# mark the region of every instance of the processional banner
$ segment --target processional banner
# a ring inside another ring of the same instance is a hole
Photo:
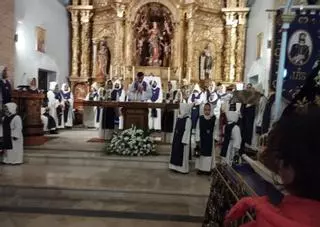
[[[287,46],[285,64],[285,68],[283,90],[283,96],[290,101],[299,91],[303,85],[306,79],[320,55],[320,9],[308,9],[306,10],[296,10],[295,13],[296,16],[294,20],[290,25],[288,32]],[[282,31],[282,17],[283,10],[278,10],[277,12],[274,33],[274,44],[271,71],[271,84],[275,88],[278,74],[279,60],[281,47]]]

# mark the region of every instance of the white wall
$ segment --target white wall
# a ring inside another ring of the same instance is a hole
[[[25,83],[27,79],[23,74],[25,73],[27,77],[34,77],[38,78],[38,68],[56,72],[57,76],[57,80],[59,84],[63,83],[69,75],[69,22],[67,12],[64,6],[56,0],[15,0],[16,33],[18,34],[18,41],[16,44],[14,82],[15,86]],[[36,25],[46,29],[46,53],[41,53],[36,51]]]
[[[259,75],[259,84],[260,82],[267,93],[269,85],[268,83],[270,70],[271,58],[271,48],[268,48],[268,40],[272,40],[273,26],[273,20],[272,13],[265,12],[268,9],[273,9],[274,5],[274,0],[256,0],[252,7],[249,15],[247,35],[246,55],[245,76],[245,82],[248,82],[251,76]],[[259,33],[263,33],[263,40],[262,57],[257,60],[257,36]]]

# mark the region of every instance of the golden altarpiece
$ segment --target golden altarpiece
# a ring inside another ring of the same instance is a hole
[[[246,21],[249,10],[246,6],[246,0],[73,0],[68,9],[71,15],[72,39],[72,63],[70,80],[77,98],[84,97],[90,84],[95,81],[102,84],[109,79],[121,77],[128,85],[138,71],[159,76],[164,84],[169,80],[180,82],[185,79],[189,82],[197,82],[210,80],[228,82],[239,82],[243,80],[245,51]]]

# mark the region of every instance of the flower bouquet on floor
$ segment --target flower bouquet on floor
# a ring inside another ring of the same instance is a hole
[[[110,142],[107,143],[105,149],[105,153],[108,155],[131,156],[143,156],[156,155],[155,143],[153,139],[148,132],[144,132],[142,129],[138,129],[134,126],[130,127],[132,128],[114,134]]]

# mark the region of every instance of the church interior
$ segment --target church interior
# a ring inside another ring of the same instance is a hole
[[[316,211],[320,209],[319,185],[309,182],[320,177],[318,164],[313,165],[320,153],[320,147],[314,142],[320,126],[320,90],[320,1],[313,0],[41,0],[0,0],[0,7],[0,147],[0,227],[78,226],[118,227],[127,226],[207,227],[224,226],[320,226],[320,220]],[[309,185],[308,190],[299,184]]]

